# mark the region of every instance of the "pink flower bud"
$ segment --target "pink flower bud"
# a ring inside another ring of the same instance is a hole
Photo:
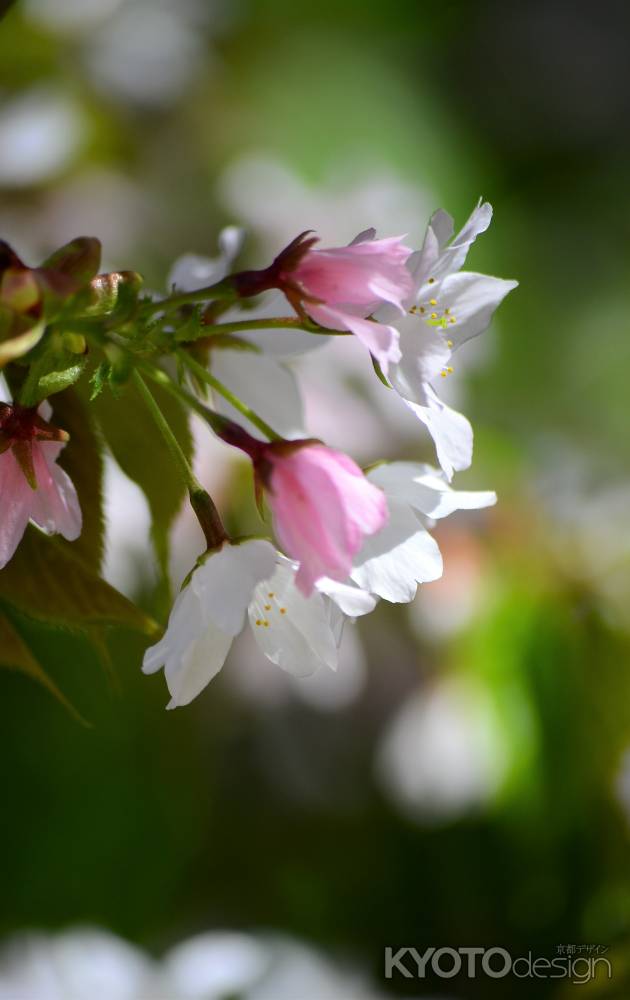
[[[304,232],[284,249],[267,270],[243,272],[233,278],[240,295],[253,295],[270,288],[281,288],[299,315],[307,316],[327,329],[351,332],[365,345],[387,373],[388,363],[399,361],[398,332],[394,327],[368,319],[383,304],[392,305],[405,313],[403,303],[412,291],[412,278],[405,264],[412,251],[397,237],[376,240],[374,230],[367,230],[346,247],[315,250],[317,239]]]
[[[378,532],[388,520],[388,512],[384,493],[370,483],[351,458],[316,441],[268,443],[256,461],[257,470],[266,487],[277,536],[286,553],[300,563],[296,578],[297,587],[307,596],[311,594],[317,580],[325,576],[342,582],[351,572],[353,558],[362,546],[364,537]]]

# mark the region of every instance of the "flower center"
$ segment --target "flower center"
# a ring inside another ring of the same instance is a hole
[[[285,615],[287,611],[286,607],[280,606],[278,601],[274,592],[268,592],[266,596],[268,601],[262,605],[264,613],[278,611],[280,615]],[[255,620],[255,626],[260,627],[268,628],[270,624],[269,618],[265,615],[265,617],[260,617]],[[271,601],[274,603],[269,603]]]
[[[440,333],[444,333],[450,325],[456,324],[457,318],[451,311],[450,307],[441,305],[436,297],[428,299],[422,299],[409,310],[410,314],[417,316]],[[453,367],[449,365],[442,369],[440,375],[444,378],[453,373]],[[452,339],[446,339],[446,345],[449,349],[453,347]],[[436,280],[430,277],[427,284],[433,284]]]

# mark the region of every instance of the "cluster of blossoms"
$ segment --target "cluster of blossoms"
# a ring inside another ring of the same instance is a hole
[[[104,359],[91,377],[95,395],[103,384],[134,380],[178,463],[208,544],[175,601],[164,636],[145,653],[143,669],[147,674],[164,669],[173,707],[188,704],[221,669],[233,640],[248,620],[263,654],[283,669],[304,676],[322,667],[335,669],[344,622],[372,611],[379,599],[404,603],[413,600],[418,584],[438,579],[443,569],[439,549],[429,530],[434,521],[459,509],[487,507],[497,500],[493,492],[456,492],[449,484],[455,472],[471,465],[473,433],[466,418],[440,400],[437,389],[458,346],[486,329],[497,306],[516,283],[461,270],[471,243],[490,224],[491,206],[480,203],[457,236],[450,217],[440,210],[431,218],[421,250],[413,251],[401,237],[379,239],[368,229],[345,247],[322,250],[310,232],[297,236],[265,270],[230,272],[240,245],[239,232],[231,228],[221,235],[221,256],[212,260],[188,256],[174,265],[171,295],[163,299],[141,297],[136,274],[95,275],[94,240],[77,240],[37,269],[27,268],[7,246],[0,256],[0,356],[14,399],[0,410],[0,567],[10,560],[29,519],[48,532],[75,539],[81,531],[81,512],[73,484],[56,462],[66,436],[49,423],[41,386],[58,391],[74,383],[82,370],[71,358],[96,349]],[[351,335],[367,350],[379,379],[395,391],[433,436],[439,469],[409,461],[384,462],[364,472],[350,457],[296,431],[301,419],[291,405],[300,392],[265,347],[270,332],[294,340],[298,352],[328,336]],[[229,538],[211,499],[195,477],[143,377],[154,381],[204,418],[221,440],[250,457],[260,511],[266,498],[278,547],[266,538]],[[293,309],[290,317],[244,309],[240,301],[272,291]],[[201,384],[212,387],[217,409],[212,409],[190,389]],[[179,360],[179,380],[160,364],[170,353]],[[264,401],[278,389],[273,405]]]

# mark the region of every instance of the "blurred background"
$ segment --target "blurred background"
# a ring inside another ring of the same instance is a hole
[[[383,607],[347,633],[340,675],[295,682],[261,658],[244,636],[220,676],[190,708],[166,714],[164,680],[140,675],[141,642],[130,634],[111,637],[117,678],[113,687],[77,636],[43,634],[48,665],[93,727],[84,730],[47,693],[17,675],[0,675],[2,706],[0,931],[9,944],[0,961],[0,979],[34,969],[105,965],[115,980],[107,997],[225,999],[246,994],[264,961],[284,970],[256,1000],[345,1000],[367,996],[566,997],[577,988],[559,980],[383,979],[384,947],[495,946],[552,958],[567,945],[605,946],[615,975],[581,988],[590,996],[625,999],[630,993],[630,475],[628,387],[630,291],[630,76],[628,7],[622,0],[477,1],[347,0],[19,0],[0,21],[0,233],[31,264],[78,233],[101,237],[107,268],[141,270],[152,289],[164,290],[172,260],[185,251],[213,255],[221,226],[234,222],[247,230],[243,262],[262,267],[287,240],[306,227],[339,245],[371,225],[419,246],[430,212],[443,205],[463,224],[480,194],[494,204],[496,220],[470,253],[469,268],[520,280],[488,334],[467,348],[445,389],[475,426],[474,467],[455,481],[458,488],[497,488],[497,508],[451,516],[436,532],[447,566],[442,582],[424,586],[411,606]],[[363,353],[341,341],[310,356],[300,371],[311,429],[364,463],[383,456],[434,461],[428,437],[379,391]],[[108,464],[108,579],[153,611],[154,580],[146,504],[113,461]],[[247,470],[198,428],[197,467],[235,529],[256,525]],[[171,976],[177,943],[203,933],[166,993],[137,992],[138,963],[165,962]],[[87,987],[29,979],[27,994],[5,985],[7,999],[92,998]],[[183,578],[201,545],[185,512],[176,525],[173,577]]]

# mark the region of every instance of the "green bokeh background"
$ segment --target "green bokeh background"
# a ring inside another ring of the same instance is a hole
[[[93,726],[80,728],[46,693],[17,675],[0,676],[2,707],[0,928],[59,927],[88,922],[104,925],[156,952],[189,933],[217,926],[281,930],[356,959],[380,980],[384,945],[492,945],[553,956],[561,943],[609,945],[616,976],[583,989],[590,995],[624,998],[630,989],[630,827],[613,789],[630,733],[628,518],[615,523],[592,500],[627,488],[630,268],[629,132],[630,68],[625,47],[630,18],[623,3],[414,2],[241,0],[219,33],[206,28],[207,63],[170,102],[146,106],[96,88],[82,59],[90,38],[52,29],[18,2],[0,24],[0,97],[6,102],[33,86],[63,88],[81,108],[84,138],[72,159],[45,181],[0,190],[0,217],[32,253],[49,251],[56,235],[33,223],[55,192],[98,166],[121,173],[150,209],[124,253],[109,265],[143,271],[150,285],[161,287],[172,258],[189,249],[212,254],[220,226],[233,220],[217,193],[217,179],[241,154],[263,150],[317,188],[339,163],[389,172],[428,191],[462,223],[480,193],[495,205],[496,222],[470,255],[473,268],[520,279],[520,287],[501,308],[492,350],[484,362],[459,372],[476,435],[474,466],[457,485],[496,486],[501,504],[472,532],[489,593],[463,631],[443,639],[417,637],[402,608],[380,609],[362,628],[370,681],[358,701],[326,714],[293,699],[277,704],[247,702],[221,676],[189,710],[164,713],[164,689],[140,676],[141,643],[129,634],[111,637],[117,682],[113,688],[86,645],[73,636],[41,634],[41,656]],[[410,692],[448,674],[472,678],[488,692],[508,767],[499,792],[480,810],[436,825],[413,821],[394,806],[374,777],[373,753],[384,724]],[[564,997],[577,988],[554,984],[457,980],[426,983],[427,995]],[[603,565],[588,555],[616,530],[617,554]],[[397,979],[388,988],[419,996],[419,983]],[[254,233],[247,254],[258,260],[264,243]],[[411,219],[409,233],[417,242],[427,220]],[[560,502],[549,498],[548,482],[565,488]]]

